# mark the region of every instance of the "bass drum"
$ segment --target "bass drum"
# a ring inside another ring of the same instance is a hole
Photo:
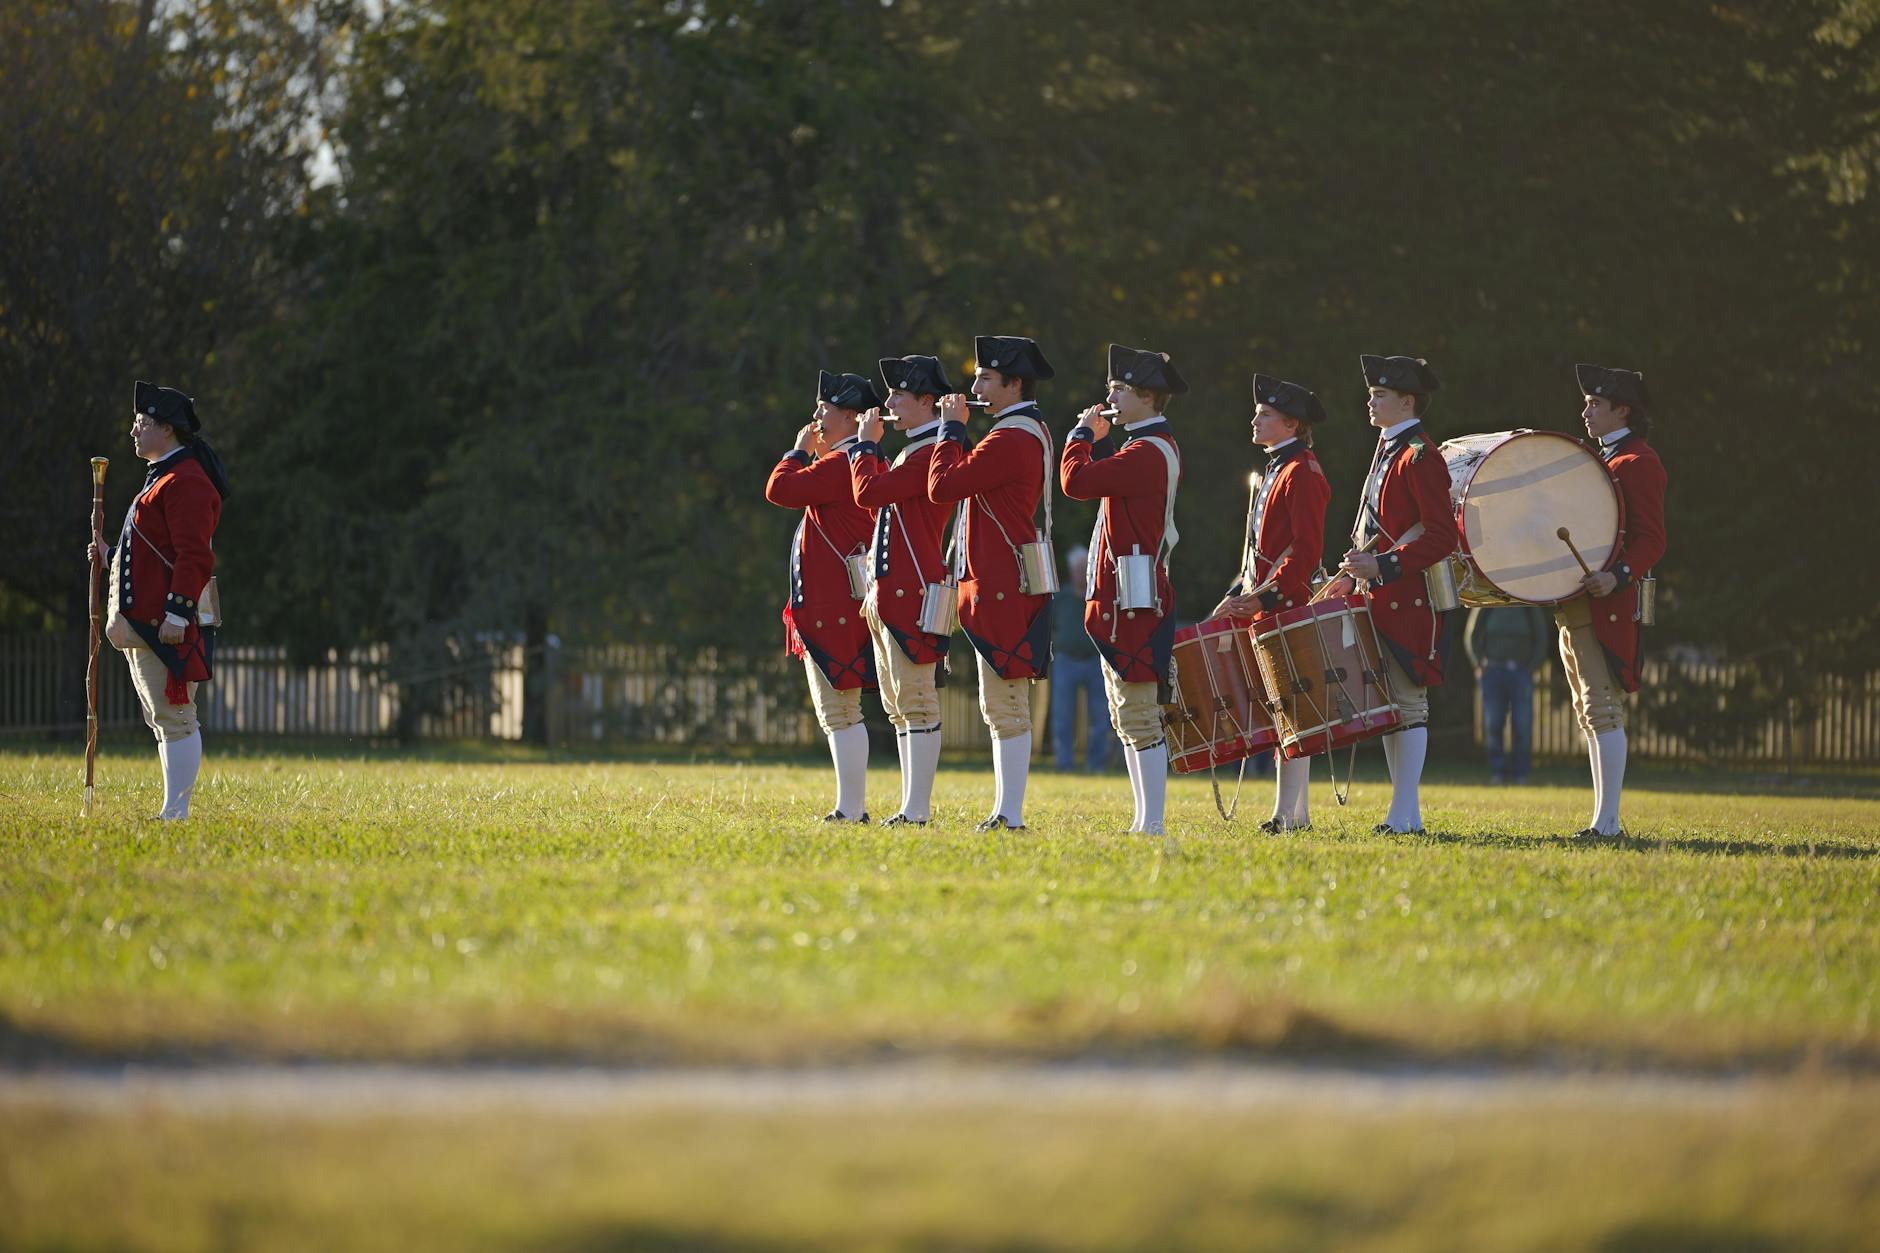
[[[1621,502],[1612,478],[1597,456],[1576,439],[1554,432],[1517,430],[1463,437],[1444,442],[1440,449],[1448,469],[1461,540],[1461,550],[1449,559],[1461,603],[1468,606],[1553,605],[1580,595],[1583,572],[1557,530],[1565,526],[1589,568],[1603,570],[1617,551],[1623,523]]]

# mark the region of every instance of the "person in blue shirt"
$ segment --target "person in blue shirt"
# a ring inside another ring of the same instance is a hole
[[[1471,609],[1464,642],[1481,694],[1484,738],[1492,785],[1524,783],[1530,771],[1534,682],[1535,672],[1547,657],[1553,637],[1552,623],[1540,608],[1530,605]],[[1504,749],[1504,727],[1510,731],[1512,743]]]
[[[1066,555],[1067,576],[1052,601],[1053,660],[1050,673],[1050,723],[1057,770],[1068,771],[1074,769],[1074,736],[1080,693],[1087,712],[1086,770],[1095,773],[1107,768],[1110,752],[1111,727],[1101,668],[1103,663],[1084,626],[1085,594],[1088,570],[1088,550],[1080,545]]]

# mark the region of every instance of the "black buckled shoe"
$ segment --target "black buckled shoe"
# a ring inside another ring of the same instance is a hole
[[[837,810],[823,816],[821,820],[824,823],[843,823],[868,824],[871,820],[865,810],[858,818],[850,818]]]
[[[1011,824],[1002,814],[993,814],[980,822],[975,829],[981,833],[987,833],[1001,829],[1013,831],[1022,831],[1027,829],[1024,824]]]
[[[922,820],[914,819],[903,813],[897,813],[880,821],[879,825],[886,827],[908,826],[923,827],[927,825],[929,820]]]

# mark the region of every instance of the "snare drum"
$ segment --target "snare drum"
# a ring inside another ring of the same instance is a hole
[[[1567,527],[1587,564],[1594,570],[1603,570],[1617,549],[1623,520],[1620,500],[1611,477],[1596,455],[1575,439],[1554,432],[1518,430],[1451,439],[1440,445],[1451,479],[1451,499],[1457,513],[1461,549],[1448,559],[1462,605],[1558,604],[1581,593],[1583,572],[1557,530]]]
[[[1362,597],[1329,598],[1281,611],[1262,620],[1251,632],[1262,681],[1274,708],[1281,749],[1287,759],[1298,759],[1393,732],[1401,727],[1402,715],[1390,696],[1385,682],[1383,655],[1367,605]]]
[[[1171,664],[1175,702],[1163,707],[1171,768],[1180,773],[1190,773],[1241,760],[1274,747],[1279,739],[1265,701],[1245,620],[1221,616],[1176,631]]]

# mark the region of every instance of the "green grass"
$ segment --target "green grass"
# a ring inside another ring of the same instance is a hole
[[[1880,1225],[1880,1096],[1872,1086],[1782,1082],[1712,1105],[1593,1098],[1445,1109],[1419,1104],[1167,1108],[1092,1098],[1043,1104],[832,1108],[691,1106],[555,1115],[509,1110],[424,1117],[190,1114],[140,1101],[115,1114],[14,1108],[0,1124],[0,1244],[19,1249],[516,1249],[656,1251],[1210,1249],[1753,1251],[1872,1248]]]
[[[1865,1069],[1880,1060],[1874,1001],[1880,980],[1880,799],[1858,779],[1826,797],[1737,778],[1638,775],[1625,806],[1632,844],[1584,848],[1560,837],[1584,822],[1585,789],[1568,785],[1494,791],[1437,776],[1425,783],[1426,838],[1372,836],[1385,787],[1362,776],[1347,810],[1315,779],[1315,831],[1273,839],[1256,833],[1271,783],[1250,785],[1247,813],[1232,827],[1216,819],[1204,780],[1174,781],[1169,842],[1125,835],[1127,783],[1034,774],[1026,833],[975,835],[991,789],[986,769],[949,768],[937,787],[939,824],[916,833],[817,825],[831,798],[826,765],[553,760],[515,751],[484,760],[236,754],[213,742],[193,821],[180,827],[141,820],[158,805],[154,753],[129,744],[102,759],[100,816],[79,819],[76,756],[15,748],[0,757],[0,1052],[18,1057],[154,1055],[438,1059],[477,1056],[686,1061],[841,1059],[924,1051],[1017,1056],[1245,1049],[1305,1055],[1514,1058],[1786,1068],[1815,1059]],[[879,813],[896,784],[892,763],[876,763],[871,801]]]

